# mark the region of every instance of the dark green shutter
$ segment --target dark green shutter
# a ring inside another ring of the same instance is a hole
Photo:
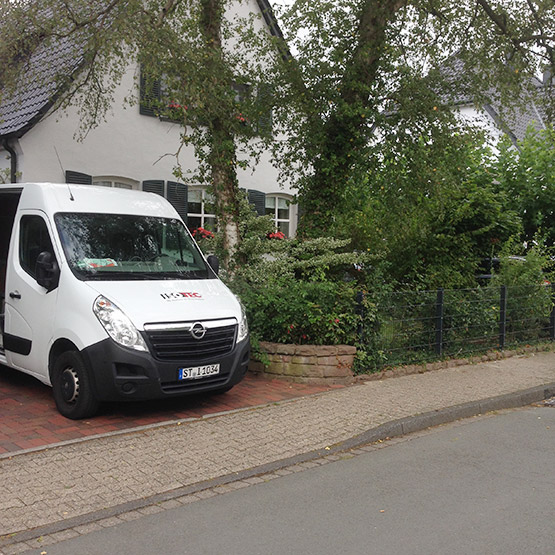
[[[160,80],[145,76],[141,70],[140,83],[140,99],[139,108],[140,114],[150,116],[156,117],[158,116],[161,93]]]
[[[188,205],[188,190],[186,185],[181,183],[169,181],[167,183],[167,196],[168,200],[176,210],[186,224],[187,223]]]
[[[92,176],[87,174],[82,173],[69,170],[66,170],[65,175],[66,183],[73,184],[79,184],[92,185]]]
[[[265,193],[255,190],[248,190],[248,199],[251,204],[254,208],[258,215],[261,216],[265,215],[266,211],[265,202]]]
[[[297,204],[297,225],[300,225],[300,223],[305,211],[304,210],[302,206],[303,205]]]
[[[142,182],[142,186],[143,190],[147,192],[151,192],[159,195],[165,198],[164,189],[164,180],[147,180]]]
[[[257,103],[259,112],[258,125],[258,134],[261,136],[270,136],[272,133],[272,127],[273,123],[272,118],[272,103],[273,91],[271,85],[262,82],[258,87],[257,96]]]

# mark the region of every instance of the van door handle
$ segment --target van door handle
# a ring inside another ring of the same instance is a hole
[[[17,290],[13,292],[10,292],[9,294],[10,298],[15,299],[21,299],[21,295]]]

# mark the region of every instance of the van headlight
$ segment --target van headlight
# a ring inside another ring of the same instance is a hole
[[[106,331],[113,340],[123,346],[141,351],[148,351],[146,344],[137,329],[123,311],[112,302],[105,297],[101,295],[95,301],[93,305],[93,311]]]
[[[238,343],[246,338],[248,334],[248,325],[245,311],[242,303],[240,303],[241,311],[241,317],[238,328],[237,343]]]

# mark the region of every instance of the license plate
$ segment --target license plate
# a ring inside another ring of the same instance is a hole
[[[197,366],[199,367],[180,368],[178,371],[178,379],[183,380],[201,378],[212,375],[219,374],[220,370],[220,364],[211,364],[213,365]]]

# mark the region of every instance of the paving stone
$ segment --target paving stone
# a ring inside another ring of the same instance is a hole
[[[179,502],[179,501],[171,499],[171,500],[164,501],[160,503],[159,502],[159,507],[164,510],[172,509],[180,507],[183,504]],[[121,519],[121,514],[120,517]]]
[[[94,531],[101,530],[103,526],[101,526],[95,522],[91,522],[86,524],[80,525],[73,528],[78,534],[82,535],[87,534]]]
[[[13,555],[26,552],[33,548],[32,546],[26,543],[21,542],[21,543],[12,544],[5,547],[0,552],[5,555]]]
[[[56,543],[59,542],[77,537],[80,535],[76,530],[72,529],[67,529],[62,531],[51,534],[51,536],[55,541]]]
[[[107,528],[115,526],[122,523],[122,520],[116,517],[110,517],[97,521],[97,525],[98,524],[103,528]]]
[[[226,475],[231,475],[292,456],[335,445],[387,422],[555,382],[555,353],[539,353],[525,357],[504,359],[363,383],[285,402],[222,415],[212,418],[193,420],[124,435],[111,435],[0,460],[0,474],[3,479],[2,506],[0,510],[0,535],[57,522],[70,516],[83,515]],[[321,461],[304,463],[262,476],[255,476],[240,481],[245,487],[327,462],[352,457],[349,453],[327,455]],[[142,510],[97,522],[98,526],[112,526],[141,514]],[[205,490],[193,495],[180,497],[174,501],[182,504],[216,495],[215,490]],[[392,443],[384,441],[356,451],[382,448]],[[227,491],[235,488],[230,484],[219,491]],[[169,508],[159,504],[154,511]],[[73,425],[65,422],[69,434]]]
[[[122,513],[118,515],[118,518],[123,521],[131,521],[136,520],[143,517],[144,515],[139,512],[138,510],[133,510],[135,511],[130,511]]]

